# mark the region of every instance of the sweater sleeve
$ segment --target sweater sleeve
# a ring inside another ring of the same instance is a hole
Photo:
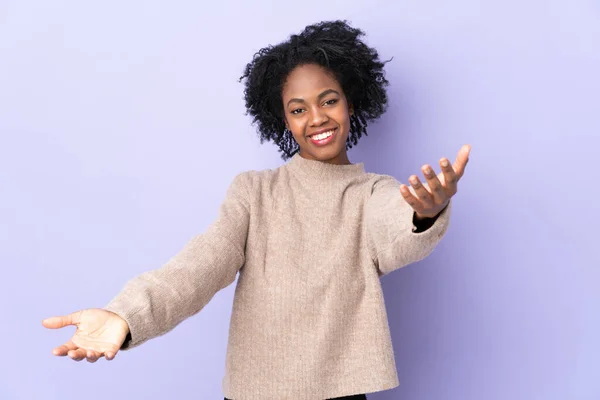
[[[438,216],[433,225],[421,232],[417,232],[413,223],[414,211],[410,205],[405,201],[400,192],[400,182],[391,177],[386,176],[375,183],[371,196],[367,202],[365,215],[367,243],[373,260],[381,276],[412,263],[422,260],[430,254],[445,234],[448,228],[452,204],[452,200],[448,205]]]
[[[234,177],[221,206],[218,217],[205,232],[194,237],[173,257],[159,268],[138,275],[125,284],[124,288],[104,308],[120,316],[128,323],[130,332],[121,350],[131,349],[151,339],[169,332],[185,319],[199,312],[217,292],[234,282],[237,273],[244,263],[245,246],[250,218],[248,190],[244,173]]]

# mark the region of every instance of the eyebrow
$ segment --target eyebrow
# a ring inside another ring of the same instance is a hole
[[[331,93],[334,93],[338,95],[340,94],[335,90],[333,89],[327,89],[320,94],[318,95],[318,99],[320,99]],[[298,98],[293,98],[288,101],[287,105],[288,107],[290,103],[294,102],[305,103],[305,100]]]

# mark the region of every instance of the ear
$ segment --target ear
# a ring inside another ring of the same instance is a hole
[[[354,113],[354,108],[352,104],[350,104],[348,108],[348,112],[351,117]]]

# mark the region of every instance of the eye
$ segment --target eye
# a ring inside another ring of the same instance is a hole
[[[336,99],[332,99],[325,102],[326,105],[332,105],[336,103],[337,103],[338,100]]]
[[[304,111],[301,109],[294,109],[296,110],[292,110],[291,113],[292,114],[299,114],[300,111]]]

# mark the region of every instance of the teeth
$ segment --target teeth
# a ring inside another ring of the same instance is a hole
[[[322,133],[323,134],[313,135],[312,138],[314,140],[321,140],[325,139],[329,137],[333,134],[333,130],[330,130],[330,131]]]

